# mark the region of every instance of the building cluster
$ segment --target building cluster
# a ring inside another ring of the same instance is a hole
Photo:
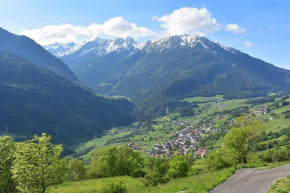
[[[136,151],[142,151],[142,148],[149,156],[158,157],[166,157],[171,158],[174,156],[174,152],[178,152],[179,155],[185,155],[189,152],[192,152],[195,157],[199,156],[203,158],[207,155],[207,150],[203,148],[199,148],[199,143],[203,135],[218,131],[210,124],[202,124],[204,125],[193,124],[189,122],[181,122],[173,121],[171,125],[177,125],[186,126],[183,130],[176,132],[172,135],[171,139],[165,141],[164,143],[157,144],[156,143],[152,149],[147,149],[148,145],[141,146],[141,144],[133,142],[128,144],[128,147]]]
[[[256,116],[258,116],[266,114],[268,112],[268,108],[267,105],[263,104],[264,105],[260,105],[259,108],[255,109],[252,113],[253,114]]]
[[[186,128],[179,132],[174,133],[171,138],[171,140],[167,140],[162,144],[155,144],[154,147],[146,152],[148,155],[156,157],[172,157],[175,151],[178,150],[179,154],[181,154],[185,155],[190,149],[194,149],[195,150],[198,146],[199,141],[201,140],[200,131],[198,130],[193,129],[192,126],[187,126]]]
[[[226,104],[221,103],[217,103],[216,105],[217,107],[222,109],[228,107],[228,105]]]

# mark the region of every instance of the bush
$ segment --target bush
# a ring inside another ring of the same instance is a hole
[[[139,152],[135,152],[131,149],[127,147],[109,147],[103,152],[96,152],[96,153],[90,164],[88,173],[90,177],[104,177],[123,176],[130,175],[136,170],[141,168],[143,163],[143,159],[140,154]]]
[[[147,185],[156,186],[159,184],[163,184],[168,182],[169,180],[170,179],[166,176],[157,172],[153,171],[153,172],[148,173],[145,177]]]
[[[210,154],[205,160],[205,166],[208,171],[217,171],[219,170],[230,166],[230,164],[225,161],[222,154],[219,152],[214,152]]]
[[[146,182],[145,183],[146,186],[150,185],[152,186],[156,186],[159,184],[163,184],[169,181],[168,176],[167,178],[166,174],[169,169],[169,160],[164,158],[159,158],[149,157],[146,161],[147,171],[148,171],[145,177]]]
[[[193,166],[189,169],[188,176],[191,176],[198,175],[204,172],[204,168],[205,169],[203,165],[197,165]]]
[[[126,187],[125,187],[124,183],[120,181],[121,182],[115,183],[110,183],[105,186],[105,187],[101,189],[101,193],[126,193],[128,192]]]
[[[131,174],[132,177],[136,178],[145,177],[146,173],[144,170],[140,169],[135,169],[137,170],[134,170]]]
[[[261,159],[266,162],[278,162],[289,161],[290,159],[290,147],[288,144],[285,149],[281,149],[273,150],[269,151],[267,154],[263,155],[260,156]]]
[[[189,167],[187,162],[185,161],[183,157],[177,157],[171,160],[169,166],[170,164],[170,167],[168,171],[168,176],[172,178],[178,178],[187,176],[188,170],[189,172]]]

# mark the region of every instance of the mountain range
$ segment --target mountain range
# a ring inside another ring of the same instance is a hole
[[[44,48],[28,37],[15,35],[1,28],[0,33],[0,105],[1,109],[0,132],[12,134],[18,136],[28,136],[45,132],[56,137],[61,142],[67,144],[76,144],[100,135],[107,128],[129,124],[133,121],[132,112],[137,117],[147,118],[190,107],[188,103],[182,101],[185,97],[202,96],[209,96],[220,94],[229,99],[261,96],[269,93],[290,90],[290,72],[250,56],[235,49],[224,46],[205,37],[183,35],[175,36],[138,43],[129,37],[125,38],[105,39],[97,38],[92,41],[64,44],[55,43]],[[100,95],[113,96],[125,96],[123,97],[105,97]],[[138,108],[131,103],[132,101]]]
[[[98,38],[93,41],[88,42],[68,54],[64,54],[60,57],[72,70],[81,82],[93,89],[98,93],[105,95],[122,95],[131,98],[134,103],[147,115],[158,114],[164,114],[166,109],[176,109],[182,107],[180,100],[186,97],[199,96],[209,96],[218,94],[222,94],[226,98],[243,98],[261,96],[271,92],[277,92],[283,90],[290,90],[290,72],[256,58],[252,57],[233,48],[227,47],[217,42],[209,40],[208,38],[199,36],[180,35],[139,43],[135,42],[132,38],[118,38],[111,40]]]

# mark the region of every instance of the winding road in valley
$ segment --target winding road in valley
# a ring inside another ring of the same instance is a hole
[[[259,170],[250,168],[237,170],[235,174],[222,184],[211,191],[213,193],[267,193],[270,187],[277,179],[290,175],[290,164],[286,164],[288,165],[281,166],[276,168],[274,168],[267,170]]]

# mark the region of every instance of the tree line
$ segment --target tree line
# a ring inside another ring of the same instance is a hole
[[[110,147],[106,149],[97,151],[88,166],[81,160],[75,158],[69,159],[61,159],[60,156],[63,150],[62,145],[56,145],[51,143],[51,137],[44,134],[40,136],[35,135],[33,139],[21,142],[14,142],[12,138],[7,136],[0,137],[0,193],[16,193],[20,192],[27,193],[44,193],[49,186],[59,184],[65,181],[76,181],[88,179],[100,178],[118,176],[130,176],[142,179],[145,186],[154,185],[167,182],[172,178],[182,177],[186,176],[192,163],[192,154],[187,156],[179,157],[171,160],[163,158],[158,158],[148,157],[145,159],[139,152],[135,152],[131,149],[125,146],[115,147]],[[119,187],[118,184],[111,187],[113,188]]]

